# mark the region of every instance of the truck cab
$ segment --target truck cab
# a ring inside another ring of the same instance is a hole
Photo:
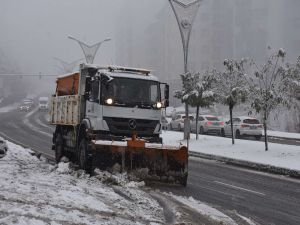
[[[161,111],[168,101],[168,95],[164,96],[164,100],[162,100],[161,91],[162,86],[167,92],[168,86],[160,83],[156,77],[150,74],[150,71],[138,69],[121,67],[108,67],[106,68],[96,68],[93,70],[90,69],[86,77],[85,98],[85,118],[94,132],[100,139],[115,140],[121,140],[127,137],[131,137],[134,131],[139,136],[151,142],[161,143],[161,139],[159,135],[162,129],[161,124]]]

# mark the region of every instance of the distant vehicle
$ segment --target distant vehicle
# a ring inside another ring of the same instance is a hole
[[[251,117],[242,116],[240,117],[234,117],[232,121],[233,121],[233,128],[234,134],[236,138],[240,138],[244,136],[250,136],[254,137],[258,140],[260,140],[262,136],[263,125],[260,123],[258,119]],[[231,125],[230,120],[225,123],[224,131],[224,135],[227,136],[231,136]]]
[[[22,104],[28,105],[26,104],[30,105],[29,104],[33,106],[35,105],[33,104],[35,104],[33,99],[29,98],[25,98],[22,102]]]
[[[211,133],[221,135],[222,133],[222,129],[224,129],[224,122],[220,120],[217,116],[209,115],[199,115],[198,122],[198,127],[197,125],[198,133],[201,134],[207,134]],[[196,134],[196,120],[193,120],[191,123],[191,132],[195,132]]]
[[[48,110],[48,106],[49,98],[47,97],[40,97],[38,101],[38,107],[39,111],[46,111]]]
[[[19,110],[21,111],[25,111],[28,112],[29,111],[34,107],[33,103],[29,102],[25,102],[24,104],[24,102],[19,106]]]
[[[177,114],[175,115],[174,115],[170,123],[170,130],[176,130],[180,131],[183,130],[184,126],[184,119],[186,118],[185,114]],[[190,115],[189,116],[190,121],[193,121],[194,120],[194,116]]]
[[[8,147],[6,142],[1,136],[0,138],[0,158],[4,156],[6,153],[8,149]]]

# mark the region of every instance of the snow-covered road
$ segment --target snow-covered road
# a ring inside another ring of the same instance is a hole
[[[80,170],[74,170],[70,164],[61,162],[58,166],[49,164],[45,159],[33,156],[31,151],[14,144],[8,142],[9,150],[6,156],[0,159],[0,224],[6,225],[14,224],[43,225],[49,224],[53,225],[62,224],[156,224],[173,224],[177,223],[186,224],[198,224],[199,217],[208,224],[216,224],[221,221],[225,224],[236,224],[232,219],[220,212],[202,203],[195,200],[176,196],[176,198],[170,194],[165,194],[144,187],[144,182],[138,182],[128,181],[126,174],[118,174],[114,175],[107,172],[98,171],[96,176],[91,177]],[[170,212],[165,212],[167,207]],[[199,216],[195,216],[198,212]]]

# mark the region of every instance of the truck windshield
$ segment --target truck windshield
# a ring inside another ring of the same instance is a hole
[[[144,80],[140,79],[134,79],[114,77],[112,81],[107,84],[103,84],[101,89],[102,95],[101,93],[101,98],[102,104],[106,104],[105,103],[107,99],[112,99],[113,101],[112,105],[128,107],[134,107],[136,106],[142,108],[152,108],[156,103],[160,101],[160,92],[159,83],[155,81]]]

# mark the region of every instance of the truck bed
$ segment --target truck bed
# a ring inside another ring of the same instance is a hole
[[[78,95],[68,95],[64,96],[54,96],[51,98],[50,111],[50,124],[55,125],[70,125],[74,126],[79,124],[80,122],[80,96]]]

